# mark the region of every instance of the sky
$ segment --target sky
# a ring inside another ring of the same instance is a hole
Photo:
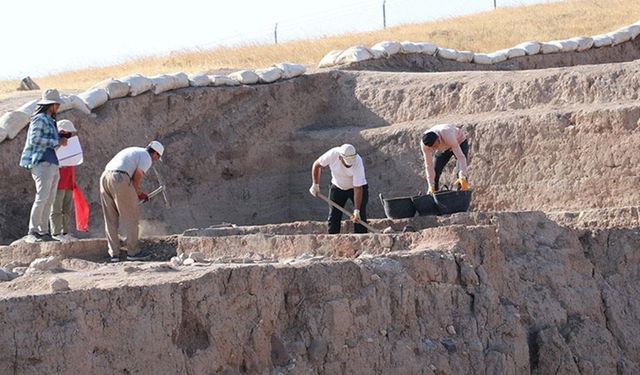
[[[2,50],[0,61],[0,79],[12,79],[38,76],[86,67],[116,64],[140,56],[165,54],[181,50],[194,50],[250,43],[273,43],[276,22],[279,42],[358,31],[381,29],[383,24],[382,10],[385,2],[387,27],[409,23],[422,22],[492,10],[494,6],[494,0],[263,0],[190,0],[168,1],[130,0],[59,0],[55,2],[40,0],[10,0],[2,3],[3,20],[0,24],[0,46]],[[497,7],[514,6],[548,2],[547,0],[496,0]]]

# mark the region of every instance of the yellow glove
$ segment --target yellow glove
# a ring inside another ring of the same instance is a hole
[[[457,179],[454,185],[458,187],[458,190],[463,191],[463,192],[468,190],[469,188],[469,184],[467,179],[465,178],[467,177],[461,177]]]
[[[430,185],[428,188],[427,194],[433,194],[438,190],[435,187]]]

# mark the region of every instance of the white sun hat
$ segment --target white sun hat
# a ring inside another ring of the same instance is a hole
[[[57,126],[59,130],[64,131],[70,133],[77,133],[77,130],[74,125],[70,120],[64,119],[57,122]]]
[[[343,145],[339,147],[339,153],[342,158],[347,165],[351,166],[355,163],[357,154],[354,146],[350,144],[343,144]]]

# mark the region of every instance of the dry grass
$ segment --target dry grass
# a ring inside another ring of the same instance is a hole
[[[561,2],[514,8],[504,8],[494,11],[426,23],[400,26],[374,32],[349,34],[285,43],[277,45],[252,45],[193,52],[188,51],[172,53],[168,56],[138,58],[120,65],[80,70],[43,77],[36,77],[35,81],[42,87],[56,87],[64,91],[84,90],[100,80],[112,77],[120,77],[133,73],[148,75],[178,71],[193,72],[235,68],[262,68],[278,62],[288,61],[314,66],[331,49],[342,49],[356,45],[370,46],[382,40],[413,41],[428,41],[444,47],[466,50],[489,52],[530,40],[546,41],[584,35],[594,35],[611,31],[640,20],[640,8],[636,0],[567,0]],[[12,92],[18,86],[18,81],[0,81],[0,93]]]

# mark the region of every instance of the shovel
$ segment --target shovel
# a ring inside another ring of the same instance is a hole
[[[160,186],[156,189],[152,191],[152,192],[148,194],[148,198],[147,201],[151,199],[153,197],[159,194],[164,192],[165,188],[162,184],[161,186]],[[144,201],[139,201],[139,205],[140,205],[146,202]]]
[[[353,215],[353,214],[327,197],[321,193],[317,193],[317,197],[324,201],[330,205],[336,208],[350,217],[354,216]],[[364,226],[367,230],[373,233],[380,233],[379,231],[363,221],[359,221],[358,224],[360,224]]]

